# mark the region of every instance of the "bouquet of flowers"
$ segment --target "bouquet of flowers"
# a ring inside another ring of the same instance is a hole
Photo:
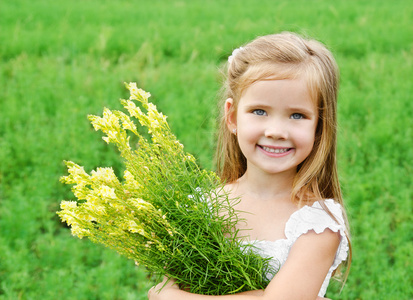
[[[185,152],[183,146],[172,133],[164,115],[158,112],[155,105],[147,101],[151,94],[137,88],[135,83],[125,84],[130,92],[130,99],[120,101],[129,114],[104,108],[103,117],[90,115],[89,118],[95,130],[101,130],[105,135],[102,140],[116,145],[125,163],[125,169],[122,180],[118,179],[112,168],[98,168],[89,174],[85,172],[83,167],[69,161],[65,162],[68,168],[68,175],[61,178],[61,182],[73,185],[72,190],[77,201],[61,201],[60,218],[70,226],[72,234],[80,238],[87,237],[93,242],[102,244],[146,267],[149,273],[160,277],[167,276],[176,280],[177,284],[193,293],[218,295],[265,288],[269,281],[264,274],[276,272],[268,265],[268,260],[254,253],[251,245],[242,244],[235,226],[239,219],[233,205],[237,199],[230,199],[223,189],[223,184],[214,172],[201,170],[193,156]],[[146,127],[151,138],[147,139],[140,134],[130,116],[137,118],[140,124]],[[129,131],[140,138],[135,150],[131,149]]]

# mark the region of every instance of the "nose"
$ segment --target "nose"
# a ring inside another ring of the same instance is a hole
[[[280,140],[286,140],[288,137],[288,131],[287,124],[281,120],[280,120],[274,119],[276,120],[269,120],[265,130],[265,136],[268,138]]]

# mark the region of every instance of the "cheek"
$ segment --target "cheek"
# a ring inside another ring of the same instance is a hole
[[[254,135],[249,128],[243,127],[238,127],[237,136],[238,142],[240,146],[252,143],[254,140]]]
[[[238,137],[247,141],[252,142],[250,141],[255,140],[258,138],[262,135],[262,129],[258,124],[251,120],[245,119],[238,123]]]
[[[244,155],[253,149],[253,148],[258,142],[260,136],[254,128],[248,123],[244,123],[243,125],[239,125],[238,127],[237,136],[238,143],[241,150],[244,154]]]
[[[301,130],[297,131],[295,137],[297,145],[309,150],[310,152],[313,147],[315,139],[315,130],[312,129],[312,128],[308,128],[305,130]]]

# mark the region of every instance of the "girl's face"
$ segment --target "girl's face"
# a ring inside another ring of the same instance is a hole
[[[246,89],[239,101],[236,112],[230,112],[234,104],[232,99],[228,99],[225,105],[228,127],[230,131],[237,130],[237,137],[240,148],[247,160],[247,172],[256,170],[271,174],[285,173],[296,174],[297,166],[307,158],[313,147],[318,117],[318,110],[308,91],[306,82],[300,78],[293,80],[268,80],[256,82]]]

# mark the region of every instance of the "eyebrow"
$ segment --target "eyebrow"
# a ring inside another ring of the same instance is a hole
[[[265,109],[269,109],[273,108],[269,105],[257,103],[255,104],[250,104],[245,106],[245,107],[247,110],[255,108],[256,110],[256,108]]]
[[[291,106],[287,108],[292,112],[297,112],[309,115],[313,115],[317,114],[317,111],[313,112],[313,110],[300,106]],[[255,104],[250,104],[245,106],[246,111],[247,110],[256,109],[262,109],[266,110],[274,108],[273,107],[269,105],[257,103]]]
[[[317,110],[315,111],[308,109],[304,107],[300,107],[293,106],[289,107],[289,110],[294,111],[295,111],[309,115],[313,115],[317,114]]]

